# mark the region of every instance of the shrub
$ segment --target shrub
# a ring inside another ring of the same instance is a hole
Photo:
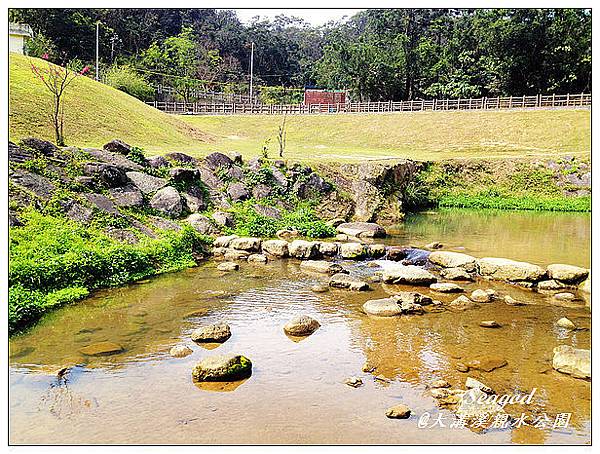
[[[36,321],[43,311],[44,296],[42,292],[27,289],[19,284],[9,287],[9,333],[11,334]]]
[[[122,91],[143,101],[151,100],[154,95],[154,89],[148,82],[145,77],[139,74],[130,66],[118,66],[114,65],[109,68],[105,75],[104,82],[108,85]]]

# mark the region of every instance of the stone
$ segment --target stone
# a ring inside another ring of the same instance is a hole
[[[506,366],[508,363],[504,358],[492,356],[483,356],[467,362],[467,366],[471,369],[480,370],[486,372],[490,372],[496,369]]]
[[[267,263],[268,259],[266,255],[262,254],[251,254],[250,256],[249,254],[247,261],[251,263]]]
[[[440,275],[444,278],[449,280],[468,281],[472,281],[474,277],[462,268],[445,268],[440,271]]]
[[[151,194],[159,190],[167,185],[167,179],[157,177],[141,172],[129,171],[131,172],[126,172],[126,176],[132,181],[134,185],[138,187],[142,193],[147,194]]]
[[[228,248],[232,240],[239,238],[237,235],[230,235],[228,236],[220,236],[216,238],[215,239],[213,243],[213,247],[218,248]]]
[[[131,146],[123,141],[118,139],[114,139],[104,145],[103,149],[107,151],[112,152],[118,153],[126,156],[131,150]]]
[[[229,325],[222,323],[206,325],[196,329],[191,333],[191,338],[194,342],[201,343],[222,343],[228,340],[231,336],[231,331]]]
[[[498,321],[492,320],[488,320],[484,321],[479,322],[479,326],[486,328],[500,328],[502,325],[497,322]]]
[[[80,349],[79,352],[87,356],[106,356],[121,353],[126,350],[119,344],[112,342],[105,341],[107,342],[100,342],[89,345]]]
[[[252,189],[252,197],[256,200],[258,200],[266,198],[270,196],[272,192],[272,191],[271,187],[267,185],[262,183],[257,183]]]
[[[224,263],[220,263],[217,267],[217,270],[226,272],[239,270],[239,264],[238,264],[234,262],[222,262]]]
[[[212,218],[216,224],[225,227],[233,227],[235,222],[235,218],[232,213],[220,211],[217,211],[212,214]]]
[[[187,211],[194,213],[205,210],[208,206],[207,196],[199,187],[195,186],[189,186],[186,191],[181,193]]]
[[[164,155],[167,160],[174,163],[179,164],[190,166],[195,166],[199,163],[195,158],[186,154],[179,152],[171,152]]]
[[[432,397],[436,399],[441,399],[446,398],[450,395],[447,389],[435,388],[430,391]]]
[[[451,386],[449,382],[443,379],[441,379],[434,381],[431,385],[430,384],[431,388],[450,388]]]
[[[83,165],[83,172],[85,175],[90,176],[100,183],[108,187],[118,187],[127,183],[128,179],[125,172],[121,169],[111,164],[93,162],[89,162]]]
[[[262,249],[263,253],[266,253],[275,257],[281,258],[285,258],[289,255],[288,246],[288,242],[284,240],[267,240],[262,242]]]
[[[293,238],[300,236],[298,231],[294,229],[295,230],[287,229],[281,229],[277,231],[275,236],[280,239]]]
[[[82,196],[91,204],[100,211],[117,216],[120,216],[120,214],[114,203],[107,197],[102,194],[90,193],[83,193]]]
[[[147,157],[146,160],[149,166],[155,169],[166,167],[169,167],[170,165],[169,161],[163,156],[157,155],[159,156],[155,156]]]
[[[185,345],[175,345],[177,346],[173,346],[170,350],[170,355],[173,357],[180,358],[185,357],[189,355],[193,352],[192,349]]]
[[[482,276],[486,276],[496,280],[517,281],[536,281],[541,279],[546,273],[542,268],[536,265],[525,262],[520,262],[503,258],[496,258],[486,257],[478,260],[479,272]]]
[[[205,216],[198,213],[192,213],[185,221],[190,225],[199,233],[205,235],[209,235],[215,232],[216,230],[210,221],[208,217]]]
[[[586,293],[591,293],[591,279],[589,276],[587,279],[580,284],[579,285],[578,287],[579,291]]]
[[[465,387],[468,389],[478,389],[488,394],[492,394],[493,392],[492,388],[475,379],[471,377],[467,377],[466,381],[465,382]]]
[[[576,296],[572,293],[568,292],[561,292],[563,293],[558,293],[553,295],[553,299],[557,300],[558,301],[572,301],[576,300]]]
[[[156,216],[148,216],[148,223],[152,226],[160,230],[168,230],[179,231],[183,228],[176,222],[162,217]]]
[[[329,291],[329,286],[324,284],[316,284],[312,286],[311,287],[311,291],[315,292],[316,293],[323,293]]]
[[[344,384],[354,388],[357,388],[363,385],[363,381],[360,378],[353,376],[344,380]]]
[[[259,215],[275,219],[281,219],[282,215],[280,210],[274,207],[261,205],[256,203],[253,207],[254,209]]]
[[[459,293],[464,292],[464,289],[458,285],[453,283],[434,283],[430,285],[430,289],[437,292],[444,293]]]
[[[459,363],[461,362],[457,363],[455,367],[457,371],[464,373],[468,372],[469,370],[469,366],[468,366],[463,363]]]
[[[226,154],[230,157],[234,164],[241,165],[243,164],[243,157],[241,153],[236,151],[231,151]]]
[[[406,419],[410,417],[411,411],[409,407],[403,404],[399,404],[394,406],[387,409],[386,414],[387,417],[393,419]]]
[[[371,373],[375,371],[376,370],[376,366],[368,362],[365,362],[362,367],[361,370],[366,373]]]
[[[555,291],[567,288],[569,287],[567,284],[553,279],[549,279],[551,280],[546,280],[538,282],[537,285],[537,289],[541,291]]]
[[[429,256],[429,261],[444,268],[462,268],[469,272],[475,271],[477,262],[475,258],[469,255],[461,253],[446,251],[433,251]]]
[[[373,258],[378,258],[383,257],[386,253],[386,246],[382,244],[369,244],[371,245],[367,245],[367,255]]]
[[[401,315],[419,314],[423,313],[422,305],[427,305],[432,303],[431,298],[425,296],[415,292],[401,292],[388,298],[367,301],[363,306],[364,312],[370,315],[386,317]]]
[[[333,275],[339,273],[349,273],[342,266],[336,263],[330,262],[323,260],[307,260],[301,262],[300,267],[302,270],[321,273],[329,274]]]
[[[487,303],[491,301],[492,297],[487,291],[481,289],[477,289],[471,293],[470,298],[473,301],[480,303]]]
[[[250,252],[241,250],[232,249],[228,249],[223,253],[223,258],[228,261],[239,260],[247,260],[250,254]]]
[[[231,240],[229,247],[239,250],[246,251],[259,252],[261,248],[261,239],[254,237],[242,237],[236,238]]]
[[[22,148],[31,149],[39,152],[46,156],[54,156],[55,153],[58,152],[58,147],[52,143],[48,141],[41,139],[32,137],[28,137],[20,140],[20,145]]]
[[[249,377],[252,372],[252,362],[246,357],[241,355],[229,354],[217,355],[206,357],[193,368],[192,375],[193,380],[197,382],[212,381],[237,381]]]
[[[250,198],[250,194],[245,184],[240,182],[236,182],[229,185],[227,192],[232,201],[241,201],[246,200]]]
[[[113,166],[118,168],[122,171],[143,171],[143,166],[129,159],[121,154],[103,150],[88,148],[83,150],[95,159],[102,162]]]
[[[459,404],[456,410],[456,414],[465,421],[476,421],[482,418],[489,419],[496,415],[504,412],[503,408],[492,399],[488,398],[487,394],[478,388],[472,388],[465,392],[459,400]]]
[[[402,309],[398,302],[397,298],[390,297],[388,298],[379,299],[373,300],[369,300],[363,304],[363,311],[369,315],[381,317],[390,317],[402,315]]]
[[[294,240],[288,245],[289,255],[295,258],[302,259],[310,259],[317,258],[319,255],[318,243],[314,242],[310,242],[305,240]]]
[[[337,273],[332,276],[329,281],[329,285],[330,287],[347,289],[355,291],[366,291],[370,289],[369,283],[344,273]]]
[[[443,248],[443,244],[439,242],[435,241],[437,242],[431,242],[424,246],[425,249],[431,250],[435,250]]]
[[[359,259],[365,257],[367,253],[367,249],[364,244],[358,243],[344,243],[340,245],[340,254],[342,258],[351,259]]]
[[[214,191],[219,190],[224,187],[223,181],[210,170],[201,166],[198,170],[200,177],[201,181],[210,189]]]
[[[477,304],[464,295],[463,294],[449,303],[449,308],[454,310],[461,311],[479,308],[478,304]]]
[[[294,318],[287,323],[283,328],[285,333],[291,336],[302,337],[310,335],[320,327],[320,325],[318,321],[307,315],[301,315]]]
[[[168,186],[159,190],[150,200],[150,206],[162,214],[168,217],[175,218],[180,216],[183,210],[183,206],[179,192],[174,187]]]
[[[109,189],[109,194],[113,201],[117,206],[124,207],[141,207],[144,203],[144,199],[142,194],[140,190],[135,186],[131,185],[127,185],[127,186]]]
[[[554,356],[553,357],[552,367],[562,373],[568,374],[576,378],[591,378],[591,350],[579,349],[566,345],[561,345],[553,349]]]
[[[92,219],[93,215],[93,210],[78,203],[73,201],[66,209],[65,214],[68,218],[76,221],[84,223],[88,223]]]
[[[572,321],[565,317],[563,317],[556,322],[556,326],[569,330],[575,330],[576,326]]]
[[[218,152],[214,152],[206,156],[204,160],[206,166],[210,169],[214,171],[220,168],[227,168],[231,167],[234,163],[232,159],[228,156],[222,153]]]
[[[394,267],[390,267],[381,271],[382,282],[398,284],[425,285],[429,285],[437,281],[436,277],[428,271],[415,265],[399,265]]]
[[[316,197],[320,197],[332,191],[332,187],[331,184],[327,182],[319,175],[313,172],[309,174],[307,178],[300,179],[295,182],[291,191],[301,199],[312,199]]]
[[[319,242],[318,249],[320,254],[327,257],[334,257],[338,255],[340,247],[339,243],[333,242],[327,242],[323,241],[325,242]]]
[[[379,237],[385,237],[387,234],[386,230],[382,227],[375,223],[365,222],[351,222],[339,224],[335,229],[340,233],[356,237],[368,237],[372,238]]]
[[[571,265],[561,264],[552,264],[547,267],[547,272],[549,277],[553,279],[571,284],[577,284],[583,281],[587,278],[589,274],[589,270],[579,267]]]

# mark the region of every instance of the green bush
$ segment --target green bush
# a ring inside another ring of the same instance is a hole
[[[12,334],[25,326],[34,322],[39,318],[43,311],[44,295],[42,292],[30,290],[25,288],[19,284],[9,287],[9,333]]]
[[[143,101],[147,101],[152,99],[154,95],[154,89],[148,82],[145,77],[139,74],[130,66],[120,66],[112,65],[105,74],[104,82],[108,85],[122,91]]]

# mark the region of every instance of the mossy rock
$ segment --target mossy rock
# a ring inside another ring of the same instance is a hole
[[[206,358],[199,362],[194,368],[192,372],[192,377],[194,381],[233,381],[243,379],[249,377],[252,372],[252,364],[250,360],[244,356],[240,355],[215,355]]]

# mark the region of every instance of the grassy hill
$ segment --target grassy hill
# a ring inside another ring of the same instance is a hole
[[[79,146],[99,146],[114,138],[120,138],[129,143],[157,150],[168,151],[175,149],[192,149],[195,145],[211,138],[176,117],[162,113],[131,96],[86,77],[80,77],[74,81],[65,94],[65,134],[67,143]],[[54,141],[53,131],[48,118],[51,102],[51,96],[40,80],[36,79],[32,73],[29,58],[11,52],[9,71],[9,135],[12,141],[28,136],[34,136]],[[38,59],[31,59],[35,64],[45,66],[49,63]]]
[[[426,112],[404,113],[294,116],[287,116],[287,143],[285,158],[307,161],[358,161],[366,159],[388,159],[405,157],[423,159],[518,157],[554,154],[589,155],[591,148],[591,110],[570,110]],[[177,116],[164,114],[128,95],[82,76],[75,81],[66,96],[66,116],[65,131],[67,143],[82,146],[98,146],[116,137],[152,152],[183,151],[197,156],[213,151],[238,151],[247,156],[259,155],[267,138],[270,158],[278,155],[277,133],[282,117],[253,115],[225,116]],[[51,126],[47,118],[50,98],[41,82],[33,77],[27,57],[10,54],[9,134],[13,141],[28,135],[54,140]],[[48,64],[38,59],[37,64]]]

